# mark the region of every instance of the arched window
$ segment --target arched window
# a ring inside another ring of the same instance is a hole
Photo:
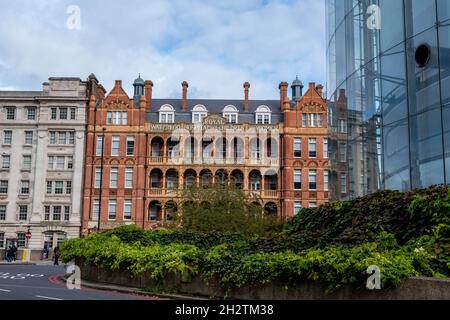
[[[238,123],[238,111],[236,107],[232,105],[229,105],[225,107],[222,112],[223,112],[223,117],[230,123]]]
[[[258,107],[255,113],[255,120],[256,124],[271,124],[271,113],[272,113],[269,107],[268,107],[264,105]]]
[[[174,109],[171,105],[167,104],[162,106],[161,107],[159,110],[159,122],[162,123],[173,123],[175,119],[174,118],[174,113],[175,115]]]
[[[197,105],[193,108],[192,113],[192,123],[201,123],[203,119],[203,118],[207,117],[208,113],[208,112],[205,106],[203,105]]]

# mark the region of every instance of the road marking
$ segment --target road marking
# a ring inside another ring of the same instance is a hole
[[[34,297],[40,298],[52,300],[64,300],[62,299],[52,297],[42,296],[38,295]]]
[[[1,289],[0,290],[2,292],[11,292],[11,290]]]

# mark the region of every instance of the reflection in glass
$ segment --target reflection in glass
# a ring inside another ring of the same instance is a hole
[[[380,8],[382,15],[382,23],[380,32],[380,36],[381,50],[384,51],[391,48],[395,45],[400,43],[404,39],[403,12],[403,0],[380,0]],[[390,14],[383,14],[388,13]]]
[[[436,22],[436,13],[435,0],[405,0],[405,17],[406,33],[407,37],[414,36],[427,29],[432,27]]]
[[[439,63],[437,46],[436,29],[431,29],[422,34],[411,39],[406,42],[407,52],[408,83],[409,91],[409,108],[410,116],[430,109],[432,109],[440,106],[439,70]],[[431,55],[428,64],[424,67],[419,67],[416,62],[415,55],[416,49],[423,44],[427,45],[431,51]]]
[[[405,61],[404,45],[398,45],[381,56],[381,70],[382,76],[381,80],[382,92],[382,100],[383,118],[384,124],[388,124],[403,119],[407,117],[406,100],[406,84]]]
[[[446,0],[437,0],[437,7],[438,17],[441,22],[442,22],[446,21],[450,19],[450,1]]]
[[[412,188],[421,188],[435,184],[440,184],[444,183],[444,170],[443,157],[442,136],[441,113],[440,108],[432,111],[415,116],[410,119],[411,161]]]
[[[327,86],[330,132],[329,148],[331,165],[330,176],[330,192],[332,199],[346,199],[364,195],[381,188],[394,189],[405,191],[417,187],[426,187],[432,184],[450,182],[450,17],[449,12],[450,0],[327,0],[328,38],[327,54],[328,58]],[[381,5],[381,30],[373,30],[367,27],[367,7],[373,3]],[[416,48],[425,44],[427,63],[421,65],[416,58]],[[339,146],[347,148],[347,162],[339,162]],[[437,13],[441,21],[447,21],[437,26]],[[344,123],[346,130],[339,128]],[[342,184],[342,176],[347,183]]]
[[[450,103],[450,26],[444,26],[439,29],[439,40],[440,48],[439,52],[440,56],[441,81],[442,93],[442,104],[446,104]],[[450,8],[450,1],[446,0],[449,4]]]

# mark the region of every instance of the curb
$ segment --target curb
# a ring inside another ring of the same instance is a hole
[[[104,284],[96,282],[90,282],[82,279],[82,286],[89,288],[108,291],[114,291],[124,293],[129,293],[141,295],[146,296],[150,296],[168,299],[175,300],[209,300],[205,298],[203,298],[190,296],[186,296],[174,294],[151,293],[149,292],[143,291],[138,288],[129,287],[125,287],[117,285],[112,285]],[[67,282],[67,277],[70,275],[59,276],[59,280],[65,283]]]
[[[26,262],[12,263],[4,262],[0,262],[0,266],[16,266],[33,265],[37,265],[36,263]]]

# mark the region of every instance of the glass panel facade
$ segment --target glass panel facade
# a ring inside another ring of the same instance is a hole
[[[371,193],[379,189],[393,189],[405,191],[414,188],[450,182],[450,2],[446,0],[326,0],[327,28],[328,35],[327,42],[327,90],[330,130],[329,150],[331,159],[330,190],[332,199],[349,199]],[[370,5],[377,5],[381,16],[379,29],[368,23],[376,12]],[[347,147],[347,159],[345,163],[339,161],[340,147]],[[347,124],[347,131],[340,130],[339,126],[344,120]]]
[[[441,22],[442,22],[446,21],[450,19],[450,2],[447,0],[437,0],[437,5],[438,17]]]

